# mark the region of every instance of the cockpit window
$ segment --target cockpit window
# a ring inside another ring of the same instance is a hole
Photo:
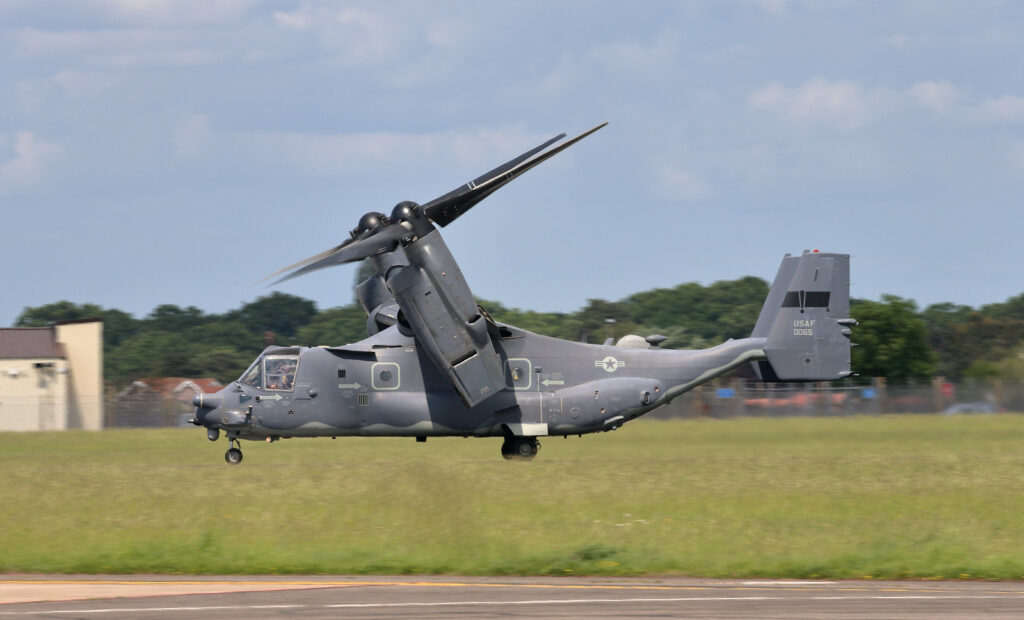
[[[261,374],[262,363],[262,359],[257,359],[241,377],[238,382],[247,385],[254,387],[259,388],[261,384],[262,372]]]
[[[290,355],[268,355],[264,357],[265,375],[265,388],[269,390],[293,390],[299,357]]]

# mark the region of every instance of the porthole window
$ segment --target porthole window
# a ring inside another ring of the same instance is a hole
[[[399,364],[392,362],[379,362],[374,364],[371,370],[371,387],[376,390],[395,390],[399,389],[401,381],[401,370]]]

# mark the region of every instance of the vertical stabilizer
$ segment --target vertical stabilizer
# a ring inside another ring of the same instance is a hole
[[[754,365],[763,381],[818,381],[839,379],[850,375],[850,330],[856,323],[849,315],[849,254],[822,253],[815,251],[796,256],[787,255],[783,260],[751,336],[767,338],[764,348],[767,359]]]

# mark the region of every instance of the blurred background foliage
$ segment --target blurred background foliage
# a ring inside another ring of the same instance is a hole
[[[366,338],[366,315],[357,303],[321,310],[311,300],[276,292],[221,314],[209,314],[193,306],[160,305],[141,319],[120,310],[64,301],[23,309],[15,326],[45,326],[63,320],[101,317],[104,321],[104,360],[106,381],[117,389],[138,378],[159,376],[212,377],[226,383],[238,377],[265,346],[270,344],[311,346],[344,344]],[[877,301],[853,299],[851,313],[861,324],[854,331],[853,370],[864,377],[883,376],[895,381],[940,375],[952,380],[975,378],[1024,379],[1024,298],[1024,294],[978,308],[941,302],[919,310],[915,301],[888,294]],[[591,298],[583,308],[573,313],[541,312],[507,307],[497,300],[478,300],[495,320],[541,334],[570,340],[596,343],[630,334],[667,336],[662,347],[695,349],[749,336],[769,287],[760,277],[747,277],[705,285],[691,283],[640,292],[618,301]],[[368,273],[361,268],[356,280]]]

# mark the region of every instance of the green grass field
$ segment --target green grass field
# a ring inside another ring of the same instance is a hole
[[[0,571],[10,572],[606,574],[675,574],[716,577],[1024,579],[1024,415],[922,416],[634,422],[613,433],[566,439],[546,438],[538,459],[526,463],[501,460],[496,439],[433,439],[422,445],[410,439],[293,439],[271,444],[245,442],[245,463],[234,467],[223,463],[224,439],[212,445],[200,429],[139,430],[0,435]]]

